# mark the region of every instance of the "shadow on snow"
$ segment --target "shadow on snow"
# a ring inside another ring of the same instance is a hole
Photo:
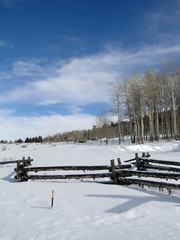
[[[180,198],[175,196],[165,195],[161,193],[156,193],[143,190],[139,189],[131,189],[143,192],[144,192],[150,196],[126,195],[106,195],[94,194],[86,195],[86,197],[103,198],[112,198],[127,199],[127,201],[117,206],[107,210],[106,212],[108,213],[112,213],[121,214],[126,212],[141,205],[145,204],[149,202],[159,202],[163,203],[164,202],[175,203],[179,205],[175,205],[173,206],[180,207],[179,202],[180,204]]]

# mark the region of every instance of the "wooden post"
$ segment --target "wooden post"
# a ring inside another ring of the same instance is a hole
[[[143,152],[142,155],[142,157],[145,157],[145,152]]]
[[[144,165],[145,165],[145,161],[141,160],[140,165],[139,171],[140,170],[146,171],[147,170]],[[142,154],[142,157],[146,158],[144,157],[146,157],[146,153],[144,151]]]
[[[24,157],[23,158],[23,159],[19,161],[17,161],[17,168],[15,169],[17,174],[15,177],[18,181],[19,182],[24,181],[28,181],[28,179],[27,172],[26,172],[24,167],[26,166],[26,161]]]
[[[114,183],[117,184],[117,177],[115,169],[115,161],[114,160],[115,159],[111,160],[111,166],[112,174],[112,178]]]
[[[26,166],[26,161],[24,156],[22,159],[22,164],[20,164],[24,166],[22,167]]]
[[[20,161],[17,161],[16,175],[15,177],[19,182],[21,180],[20,173]]]
[[[140,170],[145,171],[146,169],[144,165],[145,161],[141,159],[138,157],[138,153],[135,153],[136,164],[137,170]]]
[[[139,160],[138,153],[135,153],[136,165],[138,171],[139,169]]]
[[[28,157],[27,165],[31,165],[31,159],[32,158]]]
[[[121,165],[122,164],[120,158],[117,158],[118,164]]]

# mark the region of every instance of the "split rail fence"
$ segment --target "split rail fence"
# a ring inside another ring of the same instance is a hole
[[[26,160],[24,156],[21,160],[14,160],[4,161],[0,161],[0,165],[13,164],[18,164],[16,165],[23,164],[24,166],[28,166],[32,164],[30,163],[34,160],[29,157],[28,156],[28,160],[27,158]]]
[[[118,183],[123,185],[136,184],[142,187],[146,186],[151,187],[158,187],[160,191],[164,189],[162,188],[166,188],[169,192],[170,193],[172,188],[173,189],[180,190],[180,184],[163,182],[159,181],[159,179],[163,179],[167,181],[170,180],[176,180],[176,181],[180,180],[180,162],[151,159],[148,157],[150,157],[149,153],[145,154],[144,152],[140,158],[136,152],[134,159],[123,161],[126,162],[131,162],[135,167],[136,165],[136,170],[128,171],[127,170],[121,171],[117,171],[118,181]],[[156,181],[152,180],[148,180],[146,179],[151,178],[156,179]],[[133,176],[140,178],[144,178],[142,179],[132,178],[135,177]]]
[[[161,190],[165,187],[170,193],[172,189],[180,190],[180,185],[173,182],[168,183],[167,180],[180,180],[180,162],[151,159],[149,153],[143,153],[141,158],[136,152],[135,158],[126,161],[122,164],[119,157],[116,165],[114,159],[110,161],[110,165],[96,166],[60,166],[34,167],[27,165],[27,160],[21,161],[17,161],[17,168],[15,168],[16,174],[15,178],[20,182],[23,181],[33,180],[60,179],[83,179],[94,178],[92,179],[101,178],[111,178],[111,183],[125,185],[136,184],[142,187],[146,186],[151,187],[157,187]],[[85,174],[63,174],[59,175],[55,174],[47,174],[46,171],[84,171]],[[98,173],[85,173],[87,171],[98,171]],[[45,172],[45,174],[36,174],[38,172]],[[31,164],[32,159],[28,158]],[[165,180],[165,182],[159,181],[163,179]],[[33,171],[35,174],[32,174]]]
[[[20,182],[23,181],[27,181],[30,179],[34,180],[47,179],[81,179],[94,178],[92,179],[101,178],[110,178],[114,179],[115,171],[119,169],[129,169],[133,166],[130,164],[120,164],[120,160],[118,158],[118,165],[115,165],[115,161],[113,160],[110,161],[110,165],[94,166],[56,166],[36,167],[25,167],[23,163],[19,164],[17,164],[17,168],[15,168],[16,174],[15,178]],[[37,172],[58,171],[103,171],[107,170],[107,172],[100,173],[96,173],[72,174],[65,174],[57,175],[53,174],[47,175],[48,174],[38,175],[30,175],[29,172],[33,172],[37,173]]]

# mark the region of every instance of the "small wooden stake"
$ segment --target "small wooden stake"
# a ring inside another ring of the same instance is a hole
[[[51,205],[51,209],[53,207],[54,199],[54,190],[52,190],[52,194]]]

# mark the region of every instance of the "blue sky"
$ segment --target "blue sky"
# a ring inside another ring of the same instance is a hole
[[[87,129],[92,127],[95,122],[96,116],[102,112],[109,104],[109,83],[116,79],[122,79],[130,74],[131,70],[136,68],[141,71],[153,67],[158,68],[162,60],[173,57],[179,60],[180,56],[180,0],[69,0],[0,0],[0,123],[0,139],[14,140],[20,137],[22,138],[40,135],[44,137],[50,134],[78,129]]]

